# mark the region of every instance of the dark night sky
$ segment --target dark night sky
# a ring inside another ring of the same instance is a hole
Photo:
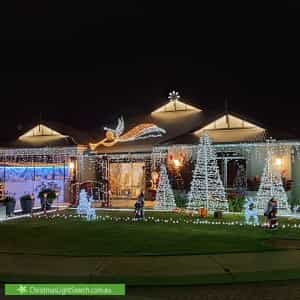
[[[40,112],[43,119],[60,121],[82,129],[95,128],[121,114],[138,113],[156,106],[166,99],[169,91],[175,89],[190,101],[204,108],[219,108],[224,106],[224,96],[230,97],[229,106],[232,111],[245,114],[264,123],[300,132],[299,110],[300,86],[299,12],[300,8],[296,1],[285,1],[280,4],[264,6],[260,3],[240,1],[220,4],[214,0],[200,6],[188,1],[178,3],[169,1],[77,1],[12,0],[0,5],[1,32],[0,95],[1,106],[0,137],[5,138],[15,132],[17,127],[40,119]]]

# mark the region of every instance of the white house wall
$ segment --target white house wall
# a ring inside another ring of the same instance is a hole
[[[90,181],[94,181],[96,178],[96,159],[91,156],[84,155],[79,157],[78,161],[79,181],[81,182]]]
[[[297,156],[297,153],[294,157],[294,159],[292,162],[292,178],[294,182],[293,181],[292,198],[299,201],[300,197],[300,161],[299,152]]]

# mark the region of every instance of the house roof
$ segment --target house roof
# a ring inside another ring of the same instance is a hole
[[[194,110],[180,110],[174,111],[158,109],[151,113],[140,115],[137,117],[125,120],[125,132],[142,123],[149,122],[154,124],[166,130],[166,134],[159,137],[142,140],[136,140],[125,142],[118,142],[112,146],[108,147],[103,145],[98,146],[94,152],[111,154],[114,153],[140,152],[151,152],[154,146],[180,144],[198,144],[199,138],[204,132],[208,134],[214,143],[251,142],[259,142],[264,141],[267,137],[271,137],[275,139],[296,139],[296,136],[291,133],[280,130],[266,126],[249,118],[232,112],[228,113],[196,109]],[[229,120],[229,125],[225,122]]]
[[[179,135],[174,138],[167,141],[163,144],[197,144],[199,140],[199,137],[203,135],[204,133],[208,134],[211,139],[214,143],[246,142],[262,141],[265,139],[266,133],[265,127],[262,125],[255,122],[246,118],[230,113],[220,113],[212,115],[211,119],[207,118],[205,123],[200,124],[196,127],[182,135]]]
[[[184,134],[194,128],[199,124],[203,123],[206,117],[200,109],[189,104],[185,105],[185,102],[181,101],[176,104],[174,100],[167,103],[168,104],[155,109],[154,111],[147,113],[141,114],[132,118],[124,119],[125,127],[124,135],[125,137],[130,130],[138,129],[138,125],[145,124],[151,124],[156,125],[159,129],[163,129],[165,133],[158,137],[152,137],[145,139],[141,139],[126,141],[119,141],[114,145],[109,147],[104,145],[99,145],[95,150],[95,152],[102,153],[115,153],[138,152],[151,152],[153,147],[158,144],[180,135]],[[98,141],[105,137],[103,133],[101,137],[99,133]]]
[[[198,131],[200,131],[211,124],[216,121],[222,125],[222,118],[224,118],[224,112],[221,113],[198,109],[197,107],[188,105],[185,110],[184,102],[180,102],[179,109],[174,109],[175,105],[174,101],[170,101],[169,103],[147,114],[137,116],[131,119],[125,120],[125,133],[140,124],[147,123],[151,123],[165,130],[167,132],[159,137],[154,137],[143,140],[140,139],[128,141],[121,141],[121,139],[116,143],[108,144],[109,146],[102,144],[95,148],[95,151],[99,153],[112,153],[141,152],[152,151],[153,146],[168,144],[181,143],[193,144],[198,143],[199,137]],[[234,128],[224,128],[216,130],[210,130],[214,135],[215,142],[244,141],[254,140],[258,138],[263,139],[264,130],[261,125],[244,118],[244,120],[230,113],[229,118]]]
[[[83,131],[57,122],[46,121],[41,124],[29,124],[20,132],[16,133],[14,137],[10,141],[2,142],[0,147],[11,148],[30,148],[53,147],[74,147],[91,143],[100,144],[93,150],[97,153],[107,154],[112,153],[145,152],[151,152],[154,146],[178,144],[197,144],[201,135],[206,131],[215,143],[250,142],[262,141],[267,137],[272,137],[278,140],[297,140],[297,136],[292,133],[261,124],[249,118],[232,112],[225,114],[224,111],[214,111],[198,108],[194,105],[184,100],[173,99],[155,110],[131,117],[124,116],[124,124],[117,130],[122,132],[118,141],[110,144],[98,143],[104,140],[106,133],[104,129]],[[117,127],[114,123],[112,128]]]
[[[58,122],[44,121],[39,124],[29,124],[20,132],[15,134],[14,138],[8,141],[2,143],[1,147],[12,148],[30,148],[53,147],[66,147],[82,145],[87,145],[92,138],[86,133],[78,129],[73,128],[60,123]]]

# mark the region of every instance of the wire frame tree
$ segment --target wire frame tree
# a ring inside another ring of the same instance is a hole
[[[171,186],[169,180],[167,170],[165,164],[161,164],[160,169],[160,174],[159,181],[156,193],[156,200],[155,209],[171,210],[175,208],[176,208],[176,206],[174,194]]]
[[[213,147],[207,134],[204,134],[200,139],[197,151],[197,158],[195,167],[193,173],[193,178],[191,183],[191,187],[190,191],[188,195],[188,209],[194,209],[205,208],[209,211],[219,210],[224,211],[228,211],[228,201],[227,201],[224,187],[220,177],[219,170],[217,163],[215,151]]]
[[[257,196],[257,207],[260,212],[264,211],[266,209],[268,202],[271,198],[275,198],[277,200],[278,210],[280,212],[286,212],[288,209],[288,198],[284,188],[280,173],[275,171],[272,165],[272,161],[273,153],[272,149],[269,148],[267,151],[266,161]]]

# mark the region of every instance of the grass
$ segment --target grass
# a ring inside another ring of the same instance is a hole
[[[0,224],[1,247],[0,253],[12,253],[71,256],[130,256],[153,255],[187,255],[241,252],[258,252],[275,250],[270,244],[264,241],[272,239],[300,239],[299,229],[280,229],[276,231],[268,231],[262,228],[254,228],[246,226],[234,226],[199,224],[166,224],[150,222],[143,222],[137,223],[118,221],[87,222],[81,219],[72,219],[57,218],[48,220],[35,218],[8,222]],[[190,218],[166,213],[150,213],[147,215],[157,218],[172,218],[176,220],[190,220]],[[229,215],[222,221],[239,221],[242,217],[238,215]],[[126,217],[132,214],[117,212],[111,212],[108,214],[117,217]]]
[[[213,283],[230,283],[273,280],[300,279],[300,262],[297,251],[291,252],[287,251],[279,252],[271,241],[300,240],[300,229],[288,228],[271,231],[259,227],[241,226],[237,224],[232,226],[219,224],[192,224],[198,218],[169,213],[147,212],[148,222],[131,222],[132,213],[118,212],[98,212],[102,220],[88,222],[84,219],[74,218],[74,211],[67,211],[54,218],[34,218],[0,223],[0,276],[2,281],[11,282],[29,281],[44,282],[123,282],[129,285],[193,285]],[[244,221],[241,215],[225,215],[221,222],[240,222]],[[280,222],[291,225],[300,222],[296,220],[281,219]],[[281,261],[276,265],[269,265],[268,261]],[[168,223],[160,222],[169,219]],[[212,217],[207,221],[215,221]],[[178,221],[179,225],[172,223]]]
[[[128,286],[141,286],[145,287],[150,286],[190,286],[197,285],[220,284],[233,284],[249,282],[264,282],[271,281],[294,280],[300,280],[300,273],[298,268],[294,270],[288,270],[272,272],[256,272],[250,273],[248,272],[238,273],[233,277],[228,274],[208,274],[200,276],[199,275],[181,276],[182,275],[175,276],[117,276],[97,276],[89,277],[88,282],[91,283],[124,283]],[[1,279],[5,278],[5,282],[26,282],[30,283],[35,282],[47,283],[51,282],[58,283],[72,283],[76,282],[81,283],[86,283],[87,281],[86,277],[81,277],[79,276],[74,279],[74,277],[49,276],[31,275],[26,275],[25,279],[23,275],[18,275],[6,273],[2,274],[1,271]]]

